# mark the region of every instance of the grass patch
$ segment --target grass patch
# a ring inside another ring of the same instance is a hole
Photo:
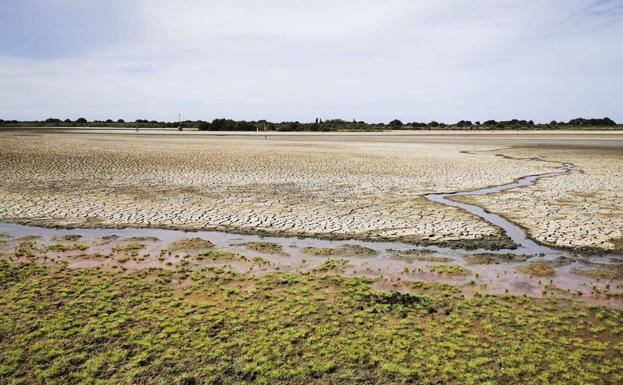
[[[49,251],[60,252],[64,252],[76,250],[80,250],[83,251],[89,248],[89,245],[81,243],[57,243],[59,244],[54,244],[47,246],[47,250]]]
[[[78,241],[81,237],[81,235],[73,234],[67,234],[65,235],[61,235],[53,237],[52,240],[58,242],[74,242]]]
[[[502,254],[484,253],[476,254],[463,257],[468,264],[475,265],[484,265],[504,263],[513,262],[525,262],[529,257],[525,256],[510,254]]]
[[[357,245],[345,245],[340,247],[335,248],[315,247],[306,247],[299,249],[302,253],[315,256],[323,256],[327,257],[334,256],[356,256],[369,257],[378,255],[375,250],[365,247]]]
[[[168,250],[172,251],[187,250],[192,250],[205,249],[213,247],[214,245],[211,241],[205,240],[201,238],[195,237],[196,238],[184,239],[178,240],[173,242],[168,245]]]
[[[533,276],[542,277],[551,277],[555,275],[555,271],[551,264],[543,262],[533,262],[516,267],[516,271],[529,275]]]
[[[112,248],[113,253],[114,252],[135,252],[144,248],[144,244],[143,244],[136,242],[130,242],[132,243],[123,244]]]
[[[439,274],[456,275],[466,275],[470,273],[470,271],[466,269],[459,265],[451,264],[447,264],[445,265],[433,265],[427,266],[430,272],[435,272]]]
[[[266,254],[270,254],[284,256],[288,256],[287,252],[284,251],[282,246],[276,243],[268,242],[246,242],[242,243],[234,244],[234,246],[243,246],[248,249],[254,251]]]
[[[594,266],[586,269],[580,268],[573,268],[569,271],[574,274],[592,278],[600,279],[613,280],[623,280],[623,266],[619,265],[603,265],[601,266]]]
[[[463,297],[455,286],[414,282],[410,293],[374,292],[371,280],[313,273],[299,274],[272,273],[258,278],[215,268],[183,272],[157,270],[117,272],[91,269],[47,268],[30,263],[12,266],[2,260],[0,270],[0,378],[3,384],[44,384],[127,383],[156,384],[445,384],[449,385],[478,384],[623,384],[623,336],[613,333],[623,325],[623,314],[615,309],[574,307],[556,300],[536,300],[525,297],[484,295]],[[178,284],[183,273],[187,277],[182,290]]]

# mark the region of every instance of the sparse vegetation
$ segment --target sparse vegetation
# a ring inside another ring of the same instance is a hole
[[[572,268],[571,273],[592,278],[604,279],[609,280],[623,280],[623,265],[604,265],[592,264],[592,266],[585,268]]]
[[[175,241],[168,245],[168,250],[173,251],[171,252],[182,250],[194,250],[205,249],[213,247],[215,245],[211,242],[198,237],[194,238],[188,239],[183,239]]]
[[[446,264],[442,265],[431,265],[427,267],[431,272],[435,272],[440,274],[455,275],[465,275],[470,274],[470,271],[466,269],[459,265],[451,264]]]
[[[289,255],[284,251],[282,246],[276,243],[268,242],[248,242],[244,243],[237,244],[235,245],[243,246],[250,250],[256,251],[261,253],[277,255],[285,256]]]
[[[519,272],[533,276],[542,277],[550,277],[555,275],[555,271],[551,264],[543,262],[534,262],[518,266],[516,269]]]
[[[53,244],[46,247],[50,251],[62,252],[74,250],[79,250],[83,251],[90,247],[86,244],[82,243],[59,243],[57,244]]]
[[[526,261],[529,257],[520,255],[510,254],[502,254],[484,253],[479,254],[475,254],[463,257],[468,264],[476,265],[489,264],[496,264],[508,262],[522,262]]]
[[[340,247],[335,248],[317,247],[307,247],[301,248],[301,252],[309,255],[320,256],[358,256],[369,257],[377,255],[377,253],[375,250],[365,247],[357,245],[345,245]]]

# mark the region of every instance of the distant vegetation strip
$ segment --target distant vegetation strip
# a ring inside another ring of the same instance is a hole
[[[592,119],[578,118],[564,122],[552,121],[548,123],[535,123],[531,120],[521,120],[515,119],[504,121],[488,120],[483,122],[477,121],[462,120],[455,123],[448,123],[433,121],[427,123],[419,122],[402,122],[396,118],[388,123],[369,123],[362,121],[348,121],[340,119],[323,120],[318,118],[314,121],[301,123],[297,121],[271,122],[265,120],[251,121],[238,121],[230,119],[215,119],[210,122],[201,120],[187,120],[179,122],[168,122],[142,119],[138,119],[132,122],[127,122],[122,119],[115,120],[109,119],[104,121],[100,120],[89,121],[83,117],[75,120],[65,119],[49,118],[43,121],[28,121],[6,120],[0,119],[0,127],[81,127],[140,128],[170,128],[193,129],[212,131],[307,131],[311,132],[320,131],[360,131],[405,130],[437,130],[444,129],[467,130],[534,130],[557,129],[601,129],[616,130],[623,129],[623,125],[618,124],[609,117]]]

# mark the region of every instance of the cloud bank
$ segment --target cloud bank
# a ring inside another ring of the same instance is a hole
[[[444,121],[524,118],[543,121],[606,116],[623,122],[623,1],[535,0],[435,0],[319,0],[312,2],[277,0],[262,1],[136,0],[7,0],[0,3],[0,119],[44,119],[48,117],[102,119],[113,118],[175,120],[179,112],[187,119],[229,118],[310,121],[316,117],[382,121],[399,118],[405,121]]]

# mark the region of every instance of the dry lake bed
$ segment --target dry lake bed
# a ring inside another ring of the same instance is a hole
[[[623,132],[422,132],[298,134],[208,133],[155,130],[56,130],[0,130],[0,346],[0,383],[71,381],[77,383],[205,383],[500,383],[621,384],[623,378]]]

